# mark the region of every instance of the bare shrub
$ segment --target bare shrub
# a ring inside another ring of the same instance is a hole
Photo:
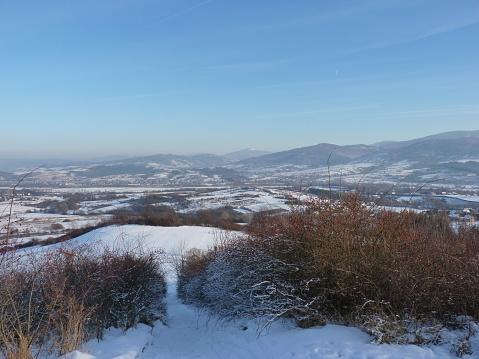
[[[21,268],[14,271],[10,265],[4,263],[5,270],[1,272],[0,281],[0,347],[5,357],[17,359],[33,358],[31,351],[32,346],[36,343],[38,338],[43,341],[45,333],[42,332],[45,319],[43,316],[38,317],[37,313],[42,313],[41,293],[35,290],[38,282],[38,273],[34,271],[28,271]]]
[[[213,261],[215,254],[215,250],[207,252],[194,248],[187,251],[185,255],[178,264],[177,270],[178,278],[177,282],[178,290],[178,295],[186,304],[193,304],[201,306],[207,306],[208,303],[202,290],[207,281],[206,272],[208,264]]]
[[[97,306],[95,313],[96,320],[105,328],[112,326],[127,329],[141,322],[148,324],[158,319],[163,319],[166,309],[162,301],[166,293],[166,283],[158,261],[158,253],[152,252],[138,253],[137,249],[126,248],[106,248],[99,258],[99,270],[92,273],[93,294],[92,299],[96,300]]]
[[[51,229],[54,230],[63,230],[64,228],[64,226],[60,223],[54,223],[51,225]]]
[[[300,289],[291,279],[300,268],[296,265],[288,263],[272,256],[254,243],[249,242],[239,242],[226,249],[216,256],[214,261],[207,268],[207,282],[203,290],[213,312],[224,316],[231,317],[239,316],[253,318],[260,318],[264,320],[263,328],[279,318],[294,318],[303,325],[308,318],[319,318],[320,314],[311,306],[312,302],[303,296]],[[218,298],[223,298],[219,302]]]
[[[458,316],[466,316],[472,320],[479,320],[479,231],[465,226],[456,231],[452,230],[446,217],[440,213],[433,217],[409,211],[395,212],[364,205],[365,201],[356,193],[350,193],[339,200],[315,199],[295,206],[289,214],[260,218],[249,226],[247,239],[234,241],[225,249],[187,257],[181,285],[185,289],[194,282],[195,291],[201,293],[199,303],[225,315],[269,315],[273,318],[292,315],[300,326],[310,326],[329,322],[360,325],[364,328],[375,328],[379,342],[403,341],[410,337],[405,331],[412,319],[420,323],[437,321],[448,327],[453,326]],[[184,297],[193,303],[197,295]],[[196,265],[200,270],[188,270]]]
[[[406,211],[400,213],[364,207],[360,196],[353,194],[343,198],[341,202],[331,202],[324,200],[315,200],[293,211],[290,215],[274,220],[267,225],[252,226],[251,235],[262,240],[274,256],[288,263],[300,265],[301,269],[291,279],[296,285],[317,277],[306,293],[308,299],[317,299],[317,309],[346,322],[370,310],[366,303],[376,303],[374,310],[380,309],[384,313],[401,316],[405,314],[424,317],[434,316],[445,321],[456,315],[468,315],[478,318],[476,297],[479,293],[477,251],[473,247],[477,246],[477,240],[470,230],[464,229],[462,233],[457,234],[435,218],[430,219],[424,215]],[[459,279],[463,284],[460,289],[456,284]]]
[[[166,285],[157,252],[143,251],[141,245],[127,246],[123,241],[121,245],[111,247],[65,246],[60,249],[36,253],[32,252],[18,253],[8,252],[0,270],[0,349],[6,358],[32,358],[35,351],[35,358],[45,354],[63,355],[77,348],[87,340],[93,337],[102,338],[104,329],[111,326],[126,330],[140,322],[150,324],[159,318],[164,320],[166,310],[163,302],[166,292]]]

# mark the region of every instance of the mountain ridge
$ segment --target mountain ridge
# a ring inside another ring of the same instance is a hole
[[[45,185],[139,185],[204,185],[262,183],[289,184],[298,182],[305,176],[314,175],[316,179],[326,176],[334,176],[351,181],[360,181],[365,172],[370,173],[369,180],[379,182],[401,181],[406,177],[414,183],[423,183],[444,178],[454,185],[469,185],[478,187],[477,178],[479,174],[479,131],[454,131],[401,142],[385,142],[377,144],[338,145],[325,143],[272,153],[258,155],[257,150],[250,149],[240,150],[245,152],[246,158],[240,160],[212,154],[199,154],[187,156],[168,154],[135,157],[104,162],[71,162],[61,165],[56,162],[41,168],[27,179],[32,183],[41,183]],[[14,177],[5,174],[0,177],[6,185],[12,184]],[[0,163],[0,172],[4,170]]]
[[[381,150],[402,148],[419,143],[429,143],[437,140],[452,141],[459,145],[461,139],[479,138],[479,129],[470,131],[450,131],[404,141],[384,141],[369,145],[363,144],[339,145],[324,143],[282,151],[274,152],[263,151],[252,148],[247,148],[222,155],[217,155],[205,153],[192,155],[158,154],[143,156],[110,156],[89,160],[53,159],[0,159],[0,171],[12,171],[24,168],[30,168],[43,165],[49,167],[82,165],[130,163],[144,164],[152,162],[156,162],[163,165],[174,166],[179,164],[188,167],[228,166],[236,162],[243,165],[261,164],[268,160],[290,164],[312,166],[324,166],[328,164],[336,164],[345,163],[379,153]]]

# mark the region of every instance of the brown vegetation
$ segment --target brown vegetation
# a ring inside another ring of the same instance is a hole
[[[337,201],[315,199],[295,207],[290,214],[264,217],[248,226],[248,237],[202,255],[197,253],[186,258],[180,275],[179,290],[185,301],[208,307],[224,315],[266,316],[272,320],[281,317],[293,317],[300,326],[310,326],[329,322],[361,325],[367,330],[374,318],[396,323],[406,332],[408,324],[438,322],[445,326],[462,325],[459,316],[479,321],[479,231],[468,226],[455,231],[450,227],[447,217],[441,214],[431,217],[424,214],[407,211],[397,212],[364,206],[364,199],[353,193]],[[388,341],[387,336],[382,336],[380,341]]]
[[[101,339],[104,329],[112,326],[126,330],[140,322],[150,323],[158,319],[164,319],[165,309],[163,302],[166,292],[166,285],[158,258],[158,253],[142,251],[140,246],[131,247],[123,244],[113,247],[64,246],[57,250],[17,253],[12,251],[3,254],[3,259],[0,271],[0,356],[7,358],[22,359],[45,356],[49,354],[63,355],[77,348],[88,339],[96,337]]]

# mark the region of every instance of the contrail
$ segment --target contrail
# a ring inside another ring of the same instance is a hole
[[[168,21],[172,19],[182,15],[199,7],[207,3],[213,1],[211,0],[206,0],[187,9],[177,13],[165,18],[153,23],[146,26],[138,30],[139,31],[143,30]]]

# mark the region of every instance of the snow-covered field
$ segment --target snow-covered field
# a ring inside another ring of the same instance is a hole
[[[289,206],[284,202],[287,200],[286,196],[294,192],[271,188],[266,189],[260,188],[249,189],[247,188],[228,188],[226,189],[220,189],[206,193],[195,194],[188,198],[191,203],[187,210],[198,209],[210,209],[222,206],[230,206],[239,211],[244,211],[255,212],[266,210],[279,209],[289,210]]]
[[[192,248],[206,249],[225,234],[218,229],[204,227],[175,227],[113,226],[96,230],[73,240],[72,243],[92,243],[99,241],[110,245],[117,241],[142,241],[148,248],[164,250],[169,292],[167,299],[168,321],[167,326],[158,321],[153,329],[143,324],[124,333],[117,330],[108,331],[103,342],[91,341],[80,350],[67,354],[66,359],[114,359],[221,358],[270,359],[325,358],[377,359],[431,358],[453,358],[448,343],[429,347],[421,347],[413,345],[371,345],[369,336],[356,328],[331,325],[306,329],[297,328],[286,322],[276,322],[269,329],[258,334],[258,322],[240,320],[228,322],[214,317],[193,307],[182,304],[176,293],[176,280],[175,273],[171,264],[176,256],[181,255],[182,251]],[[479,358],[479,339],[473,342],[473,350],[478,354],[466,355],[465,358]]]
[[[95,225],[110,218],[116,210],[129,211],[136,205],[168,206],[180,213],[193,213],[199,210],[210,210],[227,206],[242,214],[250,214],[267,210],[290,210],[288,203],[292,199],[302,199],[306,189],[316,189],[342,191],[341,186],[308,186],[306,179],[303,189],[281,186],[266,186],[230,187],[226,186],[196,187],[192,186],[184,187],[102,187],[34,188],[18,188],[16,192],[21,192],[15,199],[12,209],[13,217],[11,241],[17,243],[54,238],[79,228]],[[473,207],[479,203],[479,195],[470,189],[470,195],[445,192],[441,189],[444,194],[426,198],[415,193],[414,186],[404,195],[392,198],[403,203],[393,203],[388,205],[405,206],[424,209],[428,209],[430,198],[447,201],[451,206]],[[10,190],[3,188],[3,201],[0,195],[0,223],[5,223],[8,217],[10,208]],[[347,173],[355,173],[356,183],[360,182],[367,164],[346,167]],[[60,210],[60,204],[75,196],[81,198],[76,200],[75,205]],[[341,175],[342,167],[337,166],[330,169],[332,177]],[[317,171],[326,171],[323,169],[310,170],[309,176],[314,177]],[[372,198],[383,197],[380,192]],[[56,207],[50,202],[57,202]]]
[[[113,212],[120,210],[128,211],[130,207],[145,196],[154,195],[171,198],[171,202],[164,200],[153,205],[167,205],[179,212],[192,212],[204,209],[213,209],[225,206],[230,206],[240,213],[246,214],[266,210],[279,209],[288,210],[287,200],[289,195],[296,195],[291,189],[272,187],[265,188],[259,187],[244,188],[230,187],[143,188],[119,187],[108,188],[93,187],[89,188],[59,188],[43,190],[33,189],[41,194],[20,196],[13,202],[12,211],[13,215],[11,228],[15,230],[10,237],[11,242],[18,243],[57,237],[72,230],[89,226],[93,226],[109,218]],[[68,210],[64,214],[56,213],[47,213],[44,208],[39,207],[40,203],[46,201],[64,201],[68,196],[75,194],[88,194],[89,198],[79,201],[75,210]],[[0,223],[7,221],[10,210],[10,200],[0,201]],[[25,191],[29,189],[20,189]]]
[[[479,202],[479,196],[475,195],[466,196],[462,195],[448,195],[448,196],[444,198],[449,199],[454,199],[459,200],[465,202]]]

